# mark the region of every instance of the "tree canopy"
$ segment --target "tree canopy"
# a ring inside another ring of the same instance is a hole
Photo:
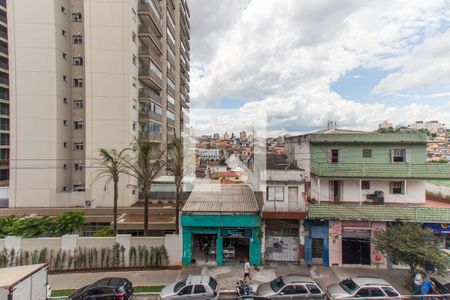
[[[420,224],[407,223],[402,225],[390,226],[384,231],[379,231],[375,233],[374,243],[377,250],[390,256],[395,262],[405,264],[409,266],[412,273],[414,273],[418,270],[425,270],[427,266],[433,266],[439,274],[444,272],[449,264],[448,256],[441,251],[437,240],[434,236],[432,230],[422,228]]]

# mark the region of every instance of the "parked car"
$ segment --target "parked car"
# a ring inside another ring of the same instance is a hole
[[[259,296],[241,296],[236,299],[240,300],[271,300],[271,298]]]
[[[101,279],[91,284],[80,289],[67,298],[67,300],[122,300],[128,300],[132,298],[134,291],[133,287],[131,282],[125,278],[117,278],[111,277]]]
[[[219,286],[217,282],[213,277],[201,275],[189,275],[186,279],[177,282],[166,286],[161,290],[160,295],[160,299],[164,300],[181,299],[193,299],[198,300],[215,299],[219,299]]]
[[[324,299],[325,296],[324,293],[317,284],[311,277],[302,275],[289,275],[285,277],[279,277],[275,279],[270,282],[264,283],[259,286],[256,293],[258,296],[267,297],[271,299]]]
[[[329,299],[339,299],[360,297],[374,298],[389,297],[393,298],[398,297],[400,298],[400,294],[385,280],[381,278],[376,277],[372,277],[356,276],[358,277],[349,278],[337,283],[327,286],[327,295]]]
[[[438,294],[450,294],[450,281],[440,276],[434,275],[430,277],[430,279],[434,285],[434,292]]]

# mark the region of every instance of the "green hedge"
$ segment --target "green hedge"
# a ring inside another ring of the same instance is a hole
[[[0,238],[4,238],[7,236],[19,236],[24,238],[47,237],[59,237],[66,234],[72,234],[81,232],[85,223],[85,217],[83,212],[77,211],[70,211],[58,216],[53,217],[45,216],[35,217],[25,216],[9,216],[0,220]]]

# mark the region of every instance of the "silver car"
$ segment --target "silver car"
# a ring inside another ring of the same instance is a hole
[[[324,293],[313,279],[308,276],[298,275],[289,275],[285,277],[279,277],[269,282],[260,285],[257,289],[256,295],[260,296],[267,297],[271,299],[324,299],[325,296]]]
[[[376,277],[372,277],[356,276],[358,277],[349,278],[337,283],[327,286],[327,295],[329,299],[333,299],[355,298],[374,298],[391,297],[393,298],[400,297],[400,294],[385,280],[381,278]]]
[[[186,279],[166,286],[161,290],[160,295],[160,299],[165,300],[170,300],[175,299],[179,300],[186,299],[194,300],[219,299],[219,287],[217,281],[213,277],[200,275],[189,275]]]

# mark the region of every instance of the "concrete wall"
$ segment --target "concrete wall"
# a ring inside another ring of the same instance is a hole
[[[370,183],[370,190],[362,190],[360,195],[360,185],[359,180],[343,180],[342,184],[341,201],[348,202],[355,202],[359,203],[360,199],[363,202],[367,201],[367,195],[372,194],[376,191],[384,191],[384,200],[386,204],[393,203],[404,203],[421,204],[425,203],[425,181],[421,180],[406,180],[406,190],[405,195],[394,194],[390,194],[390,180],[368,180]],[[330,198],[329,185],[329,179],[320,179],[320,201],[334,201]],[[311,182],[311,197],[319,201],[319,190],[317,178],[313,178]]]
[[[276,185],[268,183],[266,187],[282,187],[284,190],[284,201],[271,201],[267,200],[268,195],[264,192],[264,203],[263,210],[266,211],[305,211],[305,202],[302,194],[305,190],[304,183],[297,185]],[[293,202],[289,203],[289,188],[297,188],[297,199],[296,203]]]
[[[60,238],[30,238],[8,237],[4,239],[0,239],[0,249],[6,248],[9,250],[13,249],[17,251],[23,250],[30,252],[39,251],[45,248],[57,251],[61,249],[68,251],[73,251],[79,247],[94,248],[98,250],[105,247],[112,247],[116,242],[125,247],[125,253],[126,265],[128,262],[128,255],[130,247],[146,246],[147,248],[165,246],[169,256],[169,265],[173,266],[177,266],[181,265],[182,249],[182,242],[180,236],[171,234],[164,237],[133,237],[129,235],[119,235],[116,237],[81,237],[74,235],[67,235]]]
[[[290,137],[285,139],[285,153],[288,157],[289,161],[296,163],[298,167],[305,170],[305,177],[306,181],[310,181],[310,166],[311,152],[309,140],[310,139],[309,135],[304,135],[306,136],[302,136]]]

